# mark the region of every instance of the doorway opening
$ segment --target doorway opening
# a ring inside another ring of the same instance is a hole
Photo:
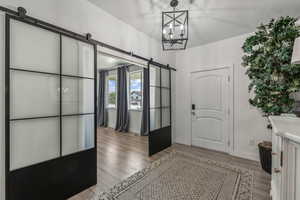
[[[107,190],[113,185],[136,172],[136,171],[145,167],[148,163],[148,136],[147,123],[145,122],[148,111],[144,105],[145,99],[145,79],[145,74],[148,69],[145,65],[107,53],[98,51],[98,61],[97,65],[98,81],[97,85],[98,107],[97,115],[98,115],[97,129],[98,157],[98,178],[101,182],[98,184],[98,188],[103,191]]]
[[[123,59],[106,54],[101,53],[99,54],[98,73],[99,82],[97,86],[98,88],[98,127],[115,129],[115,131],[122,133],[131,133],[137,136],[147,136],[148,134],[147,130],[143,128],[143,115],[146,112],[143,108],[144,96],[144,71],[148,69],[140,65],[131,63]]]

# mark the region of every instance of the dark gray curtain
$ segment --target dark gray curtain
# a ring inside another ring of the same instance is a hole
[[[141,130],[141,135],[143,136],[147,136],[149,131],[148,132],[148,127],[149,119],[148,121],[149,115],[148,116],[149,109],[148,111],[149,105],[149,73],[148,68],[144,68],[143,73],[143,108],[142,113]]]
[[[127,85],[127,72],[128,68],[129,67],[126,66],[118,68],[118,72],[117,77],[118,77],[117,91],[117,109],[116,130],[122,132],[128,132],[129,128],[129,119],[128,104]]]
[[[98,126],[102,126],[106,127],[107,125],[107,116],[108,116],[106,107],[105,106],[105,95],[106,81],[107,71],[100,71],[99,74],[99,85],[98,102]]]

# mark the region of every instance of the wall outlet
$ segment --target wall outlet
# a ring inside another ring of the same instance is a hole
[[[251,146],[255,146],[255,140],[253,139],[252,138],[249,142],[250,147]]]

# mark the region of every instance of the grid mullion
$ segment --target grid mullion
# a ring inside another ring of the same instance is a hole
[[[62,74],[62,72],[58,73],[44,72],[43,71],[29,70],[19,68],[12,67],[8,68],[11,70],[18,71],[28,72],[33,73],[44,74],[57,76],[68,77],[72,78],[85,79],[95,80],[95,78],[86,77],[73,75]]]
[[[160,88],[165,89],[169,89],[170,91],[170,88],[169,87],[159,86],[151,85],[148,87]]]
[[[95,80],[95,78],[86,77],[73,75],[61,74],[63,77],[75,78],[82,79],[86,79]]]
[[[170,108],[170,106],[161,106],[157,107],[150,107],[150,109],[163,109]]]
[[[162,111],[162,70],[160,67],[160,128],[162,128],[162,119],[163,117],[162,114],[163,116]]]
[[[172,74],[170,68],[169,70],[169,105],[170,109],[169,107],[170,111],[169,109],[170,114],[169,112],[170,116],[170,126],[172,126],[172,85],[171,87],[172,80],[172,76],[171,78]]]
[[[46,116],[34,117],[22,118],[18,118],[10,119],[10,121],[16,121],[27,120],[42,119],[53,118],[57,118],[61,116],[59,115],[55,115],[51,116]],[[63,114],[61,115],[62,117],[75,116],[92,115],[96,113],[78,113],[74,114]]]
[[[60,115],[59,118],[60,123],[59,124],[60,128],[59,132],[60,136],[60,157],[62,157],[62,36],[60,33],[60,45],[59,49],[60,53],[60,64],[59,71],[60,69],[59,75],[60,81],[59,79],[60,83],[59,92],[60,92],[59,97],[60,95],[59,99],[60,97],[59,104],[59,108],[60,106],[59,111],[60,112],[59,115]]]

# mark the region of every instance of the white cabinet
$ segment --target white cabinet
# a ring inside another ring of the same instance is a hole
[[[283,185],[283,190],[282,199],[291,200],[300,200],[300,144],[284,137],[283,142],[284,146],[283,157],[283,162],[286,163],[283,167],[282,171]]]
[[[271,194],[273,200],[300,200],[300,118],[272,116],[270,119],[273,128],[272,141],[272,171]]]
[[[282,138],[274,133],[272,135],[272,179],[271,183],[272,193],[273,200],[279,200],[280,198],[281,193],[282,173],[281,174],[282,168],[281,164],[282,146]]]

